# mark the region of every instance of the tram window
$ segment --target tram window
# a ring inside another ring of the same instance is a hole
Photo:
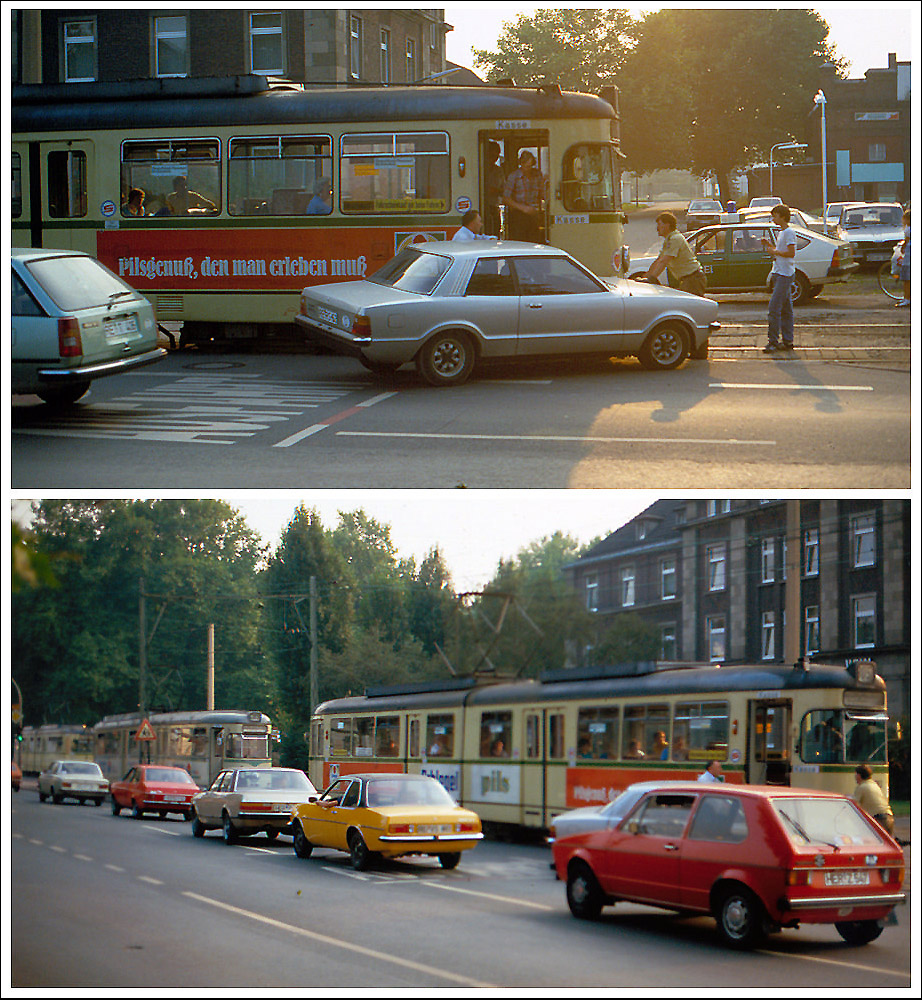
[[[11,187],[11,201],[12,217],[16,218],[22,215],[21,161],[20,153],[15,152],[12,154],[11,167],[12,174]]]
[[[500,711],[498,712],[484,712],[481,717],[480,738],[480,757],[497,757],[506,758],[511,755],[512,739],[512,711]]]
[[[615,706],[594,707],[580,708],[577,717],[577,754],[580,759],[617,759],[619,709]]]
[[[428,756],[452,756],[454,752],[454,716],[450,714],[429,714],[427,718],[426,743]]]
[[[846,712],[844,735],[845,739],[846,761],[857,763],[875,763],[883,765],[887,763],[886,726],[886,718],[868,717],[850,718]]]
[[[668,735],[669,729],[669,707],[663,704],[625,706],[622,733],[622,757],[628,759],[668,760],[669,755]]]
[[[530,713],[525,716],[525,748],[526,758],[531,760],[538,759],[541,754],[540,727],[540,716]]]
[[[192,755],[192,734],[191,727],[185,726],[177,726],[171,728],[169,735],[169,754],[175,756],[188,757]]]
[[[327,136],[262,136],[231,139],[229,146],[228,183],[228,213],[237,216],[264,215],[326,215],[332,213],[331,180],[333,175],[332,140]]]
[[[348,214],[431,214],[448,212],[450,205],[450,163],[447,133],[388,133],[343,135],[341,142],[341,210]]]
[[[815,710],[805,714],[802,721],[800,756],[805,762],[824,763],[843,763],[843,722],[841,710]]]
[[[678,702],[674,709],[672,756],[673,761],[708,761],[714,759],[726,760],[727,756],[729,732],[729,706],[727,702]]]
[[[551,759],[562,759],[565,755],[565,731],[564,724],[565,716],[561,713],[556,713],[549,716],[548,721],[548,737],[547,756]]]
[[[615,193],[617,189],[613,180],[612,147],[606,144],[585,144],[574,145],[564,154],[561,191],[565,209],[572,212],[612,211],[617,207]]]
[[[56,150],[48,153],[47,164],[47,190],[49,215],[54,218],[67,218],[84,217],[87,213],[87,177],[86,154],[79,150]]]
[[[268,736],[263,734],[232,732],[225,735],[225,757],[237,759],[268,759]]]
[[[412,719],[409,721],[408,734],[408,756],[413,757],[420,757],[420,719]]]
[[[331,756],[347,756],[352,754],[352,719],[348,717],[334,718],[331,722],[329,735]]]
[[[127,216],[135,214],[158,217],[181,217],[185,219],[218,214],[221,202],[220,147],[217,139],[194,139],[190,140],[127,140],[122,144],[121,181],[123,196],[122,215]],[[133,188],[144,192],[143,208],[140,213],[128,208],[128,194]]]
[[[399,717],[377,717],[375,728],[375,740],[377,756],[395,757],[399,756]]]
[[[352,752],[354,756],[372,756],[373,752],[374,717],[368,716],[354,719],[354,740]]]

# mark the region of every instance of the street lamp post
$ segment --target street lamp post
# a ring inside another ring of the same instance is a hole
[[[807,143],[789,142],[775,144],[771,147],[770,158],[770,173],[769,194],[774,195],[773,178],[773,166],[775,150],[782,149],[803,149],[807,148]]]
[[[814,106],[819,105],[821,110],[821,155],[822,177],[823,211],[824,234],[828,234],[827,211],[827,177],[826,154],[826,118],[825,113],[826,97],[822,89],[818,91],[814,98]]]

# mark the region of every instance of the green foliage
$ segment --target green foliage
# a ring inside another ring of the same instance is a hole
[[[659,659],[660,654],[661,640],[658,627],[635,613],[625,613],[615,616],[612,624],[605,630],[592,650],[592,662],[596,664],[612,664]]]

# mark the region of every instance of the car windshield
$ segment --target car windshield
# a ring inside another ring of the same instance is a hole
[[[177,784],[195,784],[188,772],[180,769],[166,768],[148,768],[145,773],[145,780],[151,782],[167,782]]]
[[[441,784],[434,779],[404,780],[375,779],[367,783],[367,803],[369,807],[378,807],[400,805],[427,806],[453,806],[454,802]]]
[[[30,261],[26,265],[29,272],[58,306],[63,310],[70,311],[115,304],[123,300],[137,297],[137,293],[93,258],[82,256],[64,256]]]
[[[281,790],[299,790],[310,791],[314,788],[302,772],[293,770],[289,771],[280,771],[265,769],[253,769],[239,774],[237,784],[237,790],[258,790],[262,791]]]
[[[716,201],[705,201],[694,201],[689,204],[688,211],[692,212],[701,211],[707,211],[722,212],[722,205]]]
[[[451,264],[451,258],[425,252],[409,247],[401,252],[379,270],[370,276],[368,280],[378,284],[402,290],[425,294],[431,293]]]
[[[613,800],[606,805],[601,810],[609,820],[620,821],[633,807],[642,796],[646,789],[642,788],[633,788],[629,787]]]
[[[98,765],[94,763],[70,762],[62,764],[61,773],[100,776],[101,771]]]
[[[870,205],[857,208],[843,210],[842,219],[842,225],[846,228],[859,228],[873,226],[885,226],[900,227],[902,223],[902,211],[899,206],[888,206]]]
[[[835,799],[805,797],[772,798],[772,807],[780,818],[786,834],[795,846],[823,844],[836,848],[847,847],[867,847],[880,848],[885,842],[874,826],[851,801],[845,798]]]

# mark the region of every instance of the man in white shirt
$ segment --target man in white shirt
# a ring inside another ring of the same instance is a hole
[[[715,759],[710,761],[704,771],[697,780],[703,783],[715,783],[723,781],[721,762]]]
[[[792,350],[794,346],[794,315],[791,295],[795,272],[796,235],[790,228],[790,209],[784,205],[776,205],[771,208],[772,221],[782,228],[773,247],[769,239],[763,239],[763,249],[774,258],[771,273],[772,290],[768,310],[768,343],[764,349],[764,353],[773,353],[779,350]]]
[[[479,211],[472,209],[465,213],[462,219],[462,227],[452,236],[452,241],[466,241],[478,239],[495,239],[495,237],[482,234],[483,224]]]

